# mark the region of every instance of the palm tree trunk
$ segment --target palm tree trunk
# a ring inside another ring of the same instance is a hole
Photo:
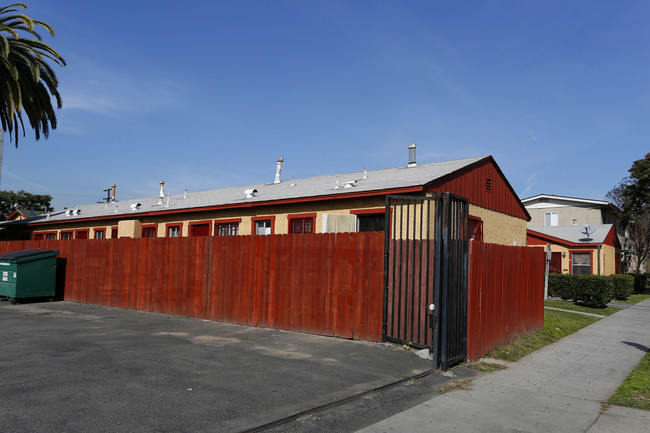
[[[0,129],[0,191],[1,189],[1,183],[2,165],[3,160],[4,140],[4,129]]]

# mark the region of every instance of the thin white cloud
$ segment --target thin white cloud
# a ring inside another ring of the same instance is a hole
[[[109,115],[117,117],[127,115],[144,114],[168,108],[173,107],[177,99],[176,95],[178,86],[169,80],[163,79],[152,80],[150,76],[136,72],[127,73],[102,66],[102,68],[83,59],[76,59],[69,62],[71,68],[75,68],[70,76],[66,76],[61,78],[60,92],[63,96],[63,110],[78,110],[103,115]]]
[[[17,175],[9,170],[3,169],[2,172],[2,189],[29,189],[35,191],[44,191],[51,194],[51,188],[45,185],[34,182],[22,177]],[[17,182],[8,182],[12,186],[8,188],[6,187],[8,178],[13,180]]]
[[[524,194],[529,195],[532,190],[537,186],[538,182],[537,180],[542,171],[538,170],[537,170],[526,179],[525,185]]]

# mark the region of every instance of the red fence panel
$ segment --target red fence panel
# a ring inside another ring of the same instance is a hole
[[[522,333],[538,329],[543,326],[544,320],[543,300],[544,292],[544,254],[542,249],[525,247],[507,246],[472,241],[470,245],[468,295],[468,360],[476,360],[493,348],[510,340]]]
[[[214,237],[14,241],[0,242],[0,253],[26,249],[59,249],[59,264],[64,272],[64,300],[202,318],[227,322],[375,341],[381,341],[384,236],[382,232],[369,233]]]

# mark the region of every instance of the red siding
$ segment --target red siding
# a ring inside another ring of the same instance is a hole
[[[501,172],[494,160],[490,157],[471,165],[431,183],[429,189],[435,192],[449,192],[469,199],[470,204],[476,205],[530,221],[530,217],[518,197]],[[491,191],[487,192],[486,179],[491,179]]]

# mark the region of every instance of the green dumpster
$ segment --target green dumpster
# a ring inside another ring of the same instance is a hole
[[[56,266],[58,250],[47,250],[29,249],[0,254],[0,295],[8,298],[15,305],[16,299],[40,297],[49,297],[52,301],[55,295],[56,275]]]

